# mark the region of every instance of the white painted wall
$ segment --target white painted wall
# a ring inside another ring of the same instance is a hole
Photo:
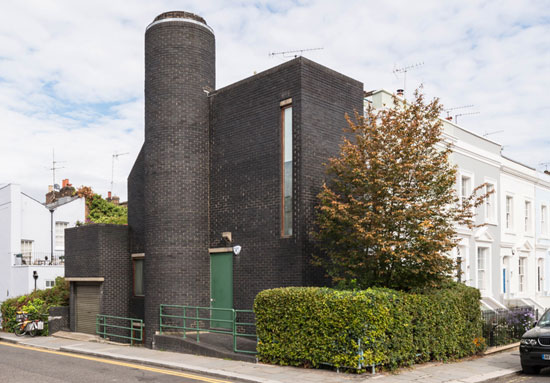
[[[19,184],[9,184],[0,188],[0,302],[8,298],[31,292],[34,288],[33,270],[38,272],[37,288],[42,289],[46,287],[46,280],[54,280],[58,276],[64,276],[64,267],[57,265],[15,265],[15,259],[14,254],[21,252],[21,240],[33,240],[33,253],[39,257],[50,256],[52,240],[55,248],[55,221],[68,222],[68,227],[74,227],[77,221],[85,222],[85,200],[80,198],[70,201],[55,208],[53,215],[54,220],[52,237],[51,213],[42,203],[22,193]]]

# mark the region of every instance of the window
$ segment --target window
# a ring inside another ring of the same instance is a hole
[[[518,268],[519,288],[519,292],[523,292],[525,287],[525,268],[526,258],[524,257],[520,257],[519,260]]]
[[[292,236],[293,216],[293,145],[292,104],[285,104],[284,100],[282,103],[282,130],[281,134],[282,138],[282,156],[281,160],[282,178],[282,186],[281,190],[282,196],[281,206],[282,214],[282,223],[281,232],[282,236]]]
[[[548,210],[546,205],[541,205],[541,216],[540,220],[541,226],[541,233],[543,236],[547,236],[548,234],[548,221],[547,210]]]
[[[51,288],[55,286],[55,280],[46,280],[45,283],[46,288]]]
[[[456,279],[458,282],[467,283],[468,279],[467,272],[467,251],[466,246],[460,245],[456,249],[456,266],[455,270],[456,274]]]
[[[470,196],[471,192],[471,177],[462,174],[461,179],[461,200],[465,200],[466,199]]]
[[[524,212],[524,230],[525,232],[529,232],[531,228],[531,202],[529,201],[525,201]]]
[[[21,240],[21,250],[22,256],[23,258],[28,257],[29,257],[32,255],[33,245],[33,241],[29,240]]]
[[[481,290],[485,289],[486,279],[486,267],[488,248],[482,247],[477,248],[477,287]]]
[[[506,229],[512,229],[513,225],[513,197],[509,196],[506,196],[506,215],[505,219]]]
[[[543,283],[544,277],[543,278],[544,268],[544,262],[542,259],[538,259],[537,264],[537,292],[542,292],[543,287]]]
[[[496,218],[496,193],[494,184],[488,183],[487,182],[486,189],[486,193],[489,193],[486,200],[486,220],[490,222],[494,222]]]
[[[133,269],[134,273],[133,280],[133,284],[134,296],[144,296],[143,285],[143,269],[144,259],[142,258],[140,259],[134,259],[133,262]]]
[[[55,248],[58,249],[64,249],[64,247],[65,229],[69,226],[67,222],[56,222],[55,225]]]
[[[27,264],[27,265],[31,264],[31,261],[33,249],[33,241],[31,240],[21,240],[21,248],[22,264]]]

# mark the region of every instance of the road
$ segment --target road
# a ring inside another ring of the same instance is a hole
[[[547,369],[543,369],[539,375],[528,375],[522,374],[515,375],[508,377],[491,380],[488,382],[495,383],[493,382],[504,383],[546,383],[550,382],[550,368],[545,368]]]
[[[0,383],[19,382],[27,383],[32,382],[48,383],[73,382],[83,383],[124,382],[152,382],[235,383],[235,381],[231,381],[179,371],[95,357],[37,348],[0,342]]]

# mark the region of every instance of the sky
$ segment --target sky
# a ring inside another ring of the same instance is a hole
[[[0,10],[0,184],[20,183],[22,191],[41,201],[52,181],[52,155],[55,150],[57,184],[67,177],[75,188],[85,184],[106,197],[113,176],[113,192],[126,201],[126,180],[143,142],[144,134],[144,35],[146,26],[160,13],[173,10],[189,11],[202,16],[216,35],[216,87],[220,88],[291,59],[292,55],[269,55],[269,53],[318,48],[323,49],[304,52],[302,56],[363,82],[365,90],[386,89],[392,91],[405,86],[403,73],[395,70],[415,66],[406,73],[406,96],[421,85],[428,98],[439,97],[445,108],[470,107],[451,111],[451,115],[470,113],[457,118],[460,126],[504,145],[503,154],[540,170],[550,167],[550,9],[547,1],[524,0],[481,1],[427,0],[418,1],[322,0],[235,1],[103,0],[85,1],[63,0],[1,0]]]

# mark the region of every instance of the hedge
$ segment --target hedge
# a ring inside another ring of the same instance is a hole
[[[361,291],[341,291],[327,288],[301,287],[279,288],[260,292],[255,299],[254,308],[257,325],[259,359],[264,362],[285,365],[317,367],[324,364],[335,366],[364,369],[372,364],[391,368],[429,360],[444,360],[472,355],[484,349],[484,343],[481,337],[482,324],[478,290],[459,284],[452,284],[448,288],[416,294],[378,288],[372,288]]]
[[[13,332],[13,328],[16,323],[16,312],[20,310],[28,313],[31,320],[38,319],[44,320],[47,317],[49,308],[55,306],[65,306],[69,305],[69,283],[62,277],[57,277],[55,281],[54,287],[43,290],[37,290],[28,295],[24,295],[6,300],[1,304],[0,308],[2,315],[2,327],[4,331]],[[46,320],[44,329],[41,333],[43,335],[48,335],[48,325]]]

